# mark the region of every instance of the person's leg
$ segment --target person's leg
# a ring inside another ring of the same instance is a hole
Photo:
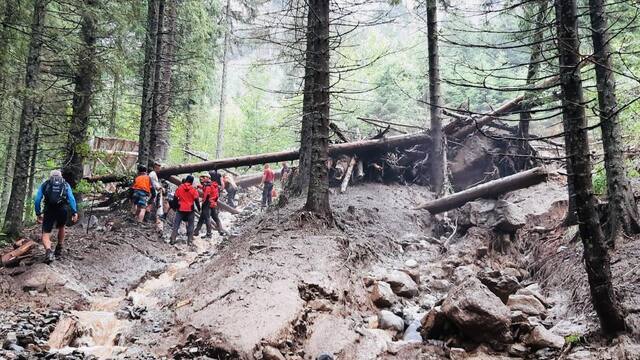
[[[270,206],[271,206],[272,202],[272,197],[273,183],[269,183],[268,186],[264,186],[267,188],[268,188],[267,195],[267,205]]]
[[[226,235],[226,231],[223,229],[222,224],[219,218],[219,212],[217,207],[211,209],[211,216],[215,223],[217,227],[218,231],[220,235]]]
[[[61,256],[64,247],[65,235],[65,227],[63,222],[63,225],[58,228],[58,240],[57,244],[55,248],[55,252],[54,253],[56,257]]]
[[[146,211],[146,205],[138,205],[137,221],[139,222],[143,222]]]
[[[264,207],[266,206],[267,198],[268,187],[268,183],[264,183],[263,185],[262,200],[262,207]]]
[[[203,209],[200,214],[199,217],[197,224],[195,228],[194,235],[197,236],[198,236],[203,224],[207,221],[208,216],[205,216],[204,208],[207,206],[203,206]],[[208,226],[207,227],[207,231],[209,231]]]
[[[45,249],[45,251],[50,251],[51,249],[51,239],[50,241],[51,236],[51,232],[46,232],[48,233],[43,232],[42,235],[42,240],[43,246]]]
[[[43,246],[45,250],[45,256],[44,261],[47,263],[51,263],[54,259],[54,255],[52,250],[51,237],[51,233],[53,229],[55,222],[55,214],[49,209],[44,212],[43,216],[42,231],[42,240]]]
[[[193,211],[187,215],[187,244],[189,245],[193,245],[194,228],[195,216],[195,212]]]
[[[170,239],[170,243],[173,244],[175,243],[178,232],[179,229],[182,221],[182,212],[178,211],[175,212],[175,217],[172,229],[172,231]]]

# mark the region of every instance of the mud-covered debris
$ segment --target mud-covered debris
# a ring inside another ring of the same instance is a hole
[[[501,300],[476,278],[469,278],[449,293],[443,304],[442,309],[444,313],[457,327],[464,334],[471,339],[480,342],[509,342],[511,339],[510,328],[511,323],[510,312],[507,306],[503,304]]]
[[[271,346],[265,346],[262,351],[262,359],[265,360],[285,360],[285,358],[282,354],[278,349]]]

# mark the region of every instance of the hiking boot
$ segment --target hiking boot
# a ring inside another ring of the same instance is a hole
[[[51,249],[47,249],[45,253],[44,260],[44,261],[46,264],[50,264],[55,261],[55,256],[52,250]]]
[[[60,258],[62,255],[63,247],[59,245],[57,245],[55,249],[54,254],[56,258]]]

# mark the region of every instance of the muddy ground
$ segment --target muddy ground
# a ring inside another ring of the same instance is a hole
[[[25,349],[1,350],[0,357],[37,356],[84,358],[92,354],[101,358],[314,359],[322,354],[338,359],[494,359],[510,357],[549,359],[638,359],[640,351],[632,337],[624,337],[608,342],[599,337],[596,318],[588,301],[588,291],[580,258],[582,245],[571,236],[572,229],[557,227],[566,209],[566,188],[558,180],[509,194],[503,198],[525,220],[521,226],[507,233],[481,224],[478,213],[451,212],[446,219],[413,208],[433,196],[425,187],[373,184],[350,187],[346,193],[331,195],[336,226],[327,228],[298,210],[303,203],[295,198],[285,207],[224,217],[225,224],[233,229],[234,236],[197,240],[197,249],[166,244],[166,235],[158,234],[152,226],[136,226],[125,211],[105,214],[89,232],[77,225],[71,229],[65,257],[49,266],[37,261],[13,268],[0,268],[0,338],[5,346],[10,333],[18,333],[16,346]],[[418,327],[421,319],[455,288],[484,270],[513,274],[522,286],[538,284],[549,304],[543,325],[561,337],[567,337],[561,349],[524,347],[523,353],[515,354],[510,347],[472,341],[464,336],[422,340]],[[637,265],[638,241],[622,239],[614,255],[615,281],[633,326],[637,323],[640,271]],[[397,275],[409,274],[416,286],[401,297],[391,293],[390,304],[384,307],[401,320],[400,330],[385,325],[380,308],[373,303],[371,291],[381,281]],[[77,328],[69,347],[48,349],[47,339],[66,322],[60,319],[72,319]],[[21,335],[34,331],[34,341]],[[30,236],[37,237],[37,229],[33,229]]]

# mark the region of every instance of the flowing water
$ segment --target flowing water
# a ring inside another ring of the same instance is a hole
[[[102,359],[111,358],[124,353],[127,349],[122,343],[121,335],[132,325],[131,321],[118,319],[115,314],[120,308],[122,302],[128,299],[133,306],[144,308],[148,310],[161,310],[159,305],[160,299],[155,295],[164,290],[170,289],[174,285],[176,277],[180,271],[186,269],[196,258],[198,254],[213,246],[208,240],[195,238],[196,251],[188,251],[182,260],[168,265],[165,270],[157,277],[150,278],[128,293],[127,297],[94,297],[90,299],[90,311],[74,311],[70,314],[76,319],[78,336],[66,347],[59,349],[51,349],[62,354],[67,354],[77,350],[86,354],[90,354]]]

